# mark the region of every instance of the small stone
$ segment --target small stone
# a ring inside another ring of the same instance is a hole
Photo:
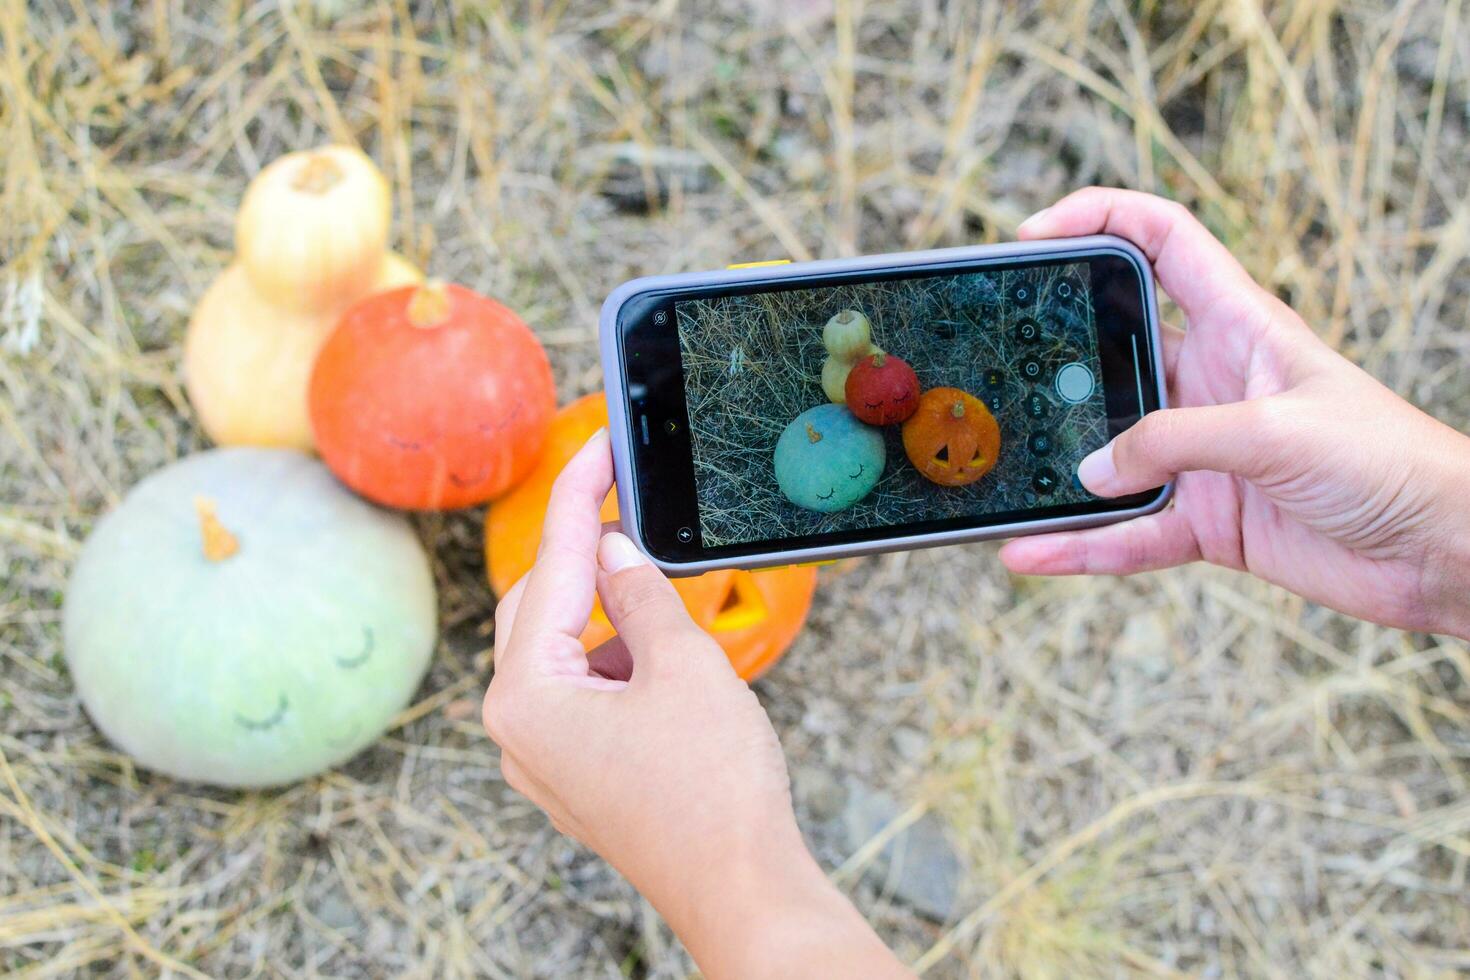
[[[1095,120],[1085,111],[1078,109],[1067,114],[1061,124],[1063,144],[1060,156],[1072,169],[1071,181],[1076,184],[1087,183],[1098,177],[1101,172],[1103,151],[1101,134]]]
[[[324,896],[314,911],[314,915],[325,925],[337,931],[348,931],[357,929],[361,924],[357,911],[353,905],[337,892],[331,892]]]
[[[846,793],[840,781],[825,767],[807,765],[797,768],[793,776],[793,787],[796,798],[807,810],[813,819],[822,822],[833,820],[841,814],[846,800]]]
[[[890,841],[864,871],[865,877],[888,896],[909,906],[918,914],[942,923],[951,917],[965,873],[961,859],[950,843],[940,820],[932,814],[927,814]],[[848,850],[854,852],[866,844],[906,809],[891,797],[856,780],[848,780],[846,805],[843,812],[843,827]]]
[[[907,761],[918,761],[925,757],[929,749],[930,739],[925,733],[911,726],[897,726],[891,736],[896,751]]]
[[[826,159],[820,151],[814,148],[807,148],[791,153],[786,159],[787,175],[794,184],[807,185],[814,182],[820,177],[831,172]]]
[[[1439,53],[1438,38],[1425,36],[1408,39],[1398,47],[1394,56],[1395,64],[1400,74],[1428,88],[1432,86],[1435,80]]]
[[[707,190],[714,184],[714,172],[703,156],[693,151],[663,146],[646,146],[632,142],[595,144],[579,152],[575,159],[575,167],[583,176],[600,180],[600,193],[621,210],[636,213],[648,212],[650,205],[662,207],[676,188],[688,194]]]
[[[1053,153],[1039,146],[1019,145],[1009,149],[991,161],[987,184],[987,193],[996,198],[1026,197],[1050,202],[1059,197],[1067,178],[1065,172]]]
[[[364,952],[377,959],[382,959],[397,948],[398,937],[395,936],[393,928],[385,919],[375,917],[370,921],[367,931],[367,937],[363,944]]]
[[[1114,649],[1114,654],[1118,659],[1131,665],[1151,680],[1161,680],[1169,674],[1171,667],[1169,652],[1171,645],[1170,633],[1162,613],[1155,610],[1130,616]]]
[[[820,697],[813,697],[809,701],[800,723],[803,730],[813,735],[821,736],[834,735],[843,730],[846,719],[842,706],[832,699]]]

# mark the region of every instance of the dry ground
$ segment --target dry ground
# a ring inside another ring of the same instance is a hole
[[[1352,0],[1030,3],[871,0],[459,3],[122,3],[0,0],[0,315],[0,968],[19,974],[685,976],[692,964],[635,893],[505,788],[472,706],[485,682],[492,599],[482,585],[477,512],[420,520],[437,558],[445,636],[416,704],[380,744],[340,771],[275,794],[218,792],[139,773],[101,741],[77,704],[60,657],[58,610],[69,564],[90,526],[138,477],[202,444],[179,381],[179,340],[192,302],[229,257],[231,214],[250,175],[280,152],[332,138],[357,140],[384,165],[396,188],[398,246],[439,273],[503,298],[533,323],[551,353],[563,399],[597,387],[594,312],[607,289],[628,276],[786,254],[800,258],[1009,238],[1019,218],[1074,185],[1100,181],[1157,190],[1191,205],[1324,335],[1407,396],[1463,428],[1470,419],[1467,312],[1470,32],[1461,0]],[[1470,972],[1470,657],[1462,644],[1355,624],[1235,575],[1197,567],[1128,581],[1019,581],[1007,577],[988,546],[871,559],[826,572],[808,631],[759,688],[790,754],[801,817],[821,858],[903,956],[935,975],[1445,976]],[[849,776],[941,817],[973,870],[951,922],[930,924],[871,884],[832,820]]]

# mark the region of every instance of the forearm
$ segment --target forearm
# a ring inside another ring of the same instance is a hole
[[[654,902],[694,958],[703,974],[713,980],[731,978],[912,977],[848,900],[826,877],[797,837],[795,842],[763,848],[761,853],[726,855],[715,868],[689,869],[678,888],[664,890],[671,897]]]

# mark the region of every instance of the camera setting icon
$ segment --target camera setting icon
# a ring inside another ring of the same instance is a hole
[[[1057,281],[1053,287],[1053,293],[1059,300],[1070,301],[1080,297],[1081,291],[1076,281],[1070,277],[1063,277]]]
[[[1013,282],[1010,286],[1008,292],[1009,298],[1014,305],[1021,307],[1028,307],[1034,304],[1037,298],[1036,287],[1031,281],[1023,279]]]
[[[1043,395],[1038,392],[1033,391],[1026,396],[1022,404],[1027,417],[1038,421],[1047,418],[1051,411],[1052,405]]]

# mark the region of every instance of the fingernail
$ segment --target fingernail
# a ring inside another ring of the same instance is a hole
[[[608,434],[608,429],[605,425],[597,429],[588,439],[584,446],[591,445],[594,443],[607,438]]]
[[[1109,492],[1117,476],[1113,453],[1113,442],[1108,444],[1085,457],[1078,466],[1077,475],[1082,484],[1091,492],[1098,495],[1104,495]]]
[[[1022,222],[1018,227],[1018,232],[1026,230],[1029,226],[1040,225],[1051,209],[1052,208],[1048,207],[1033,214]]]
[[[648,564],[648,560],[625,534],[617,532],[610,532],[602,537],[598,549],[598,561],[602,568],[609,573],[614,573],[640,565]]]

